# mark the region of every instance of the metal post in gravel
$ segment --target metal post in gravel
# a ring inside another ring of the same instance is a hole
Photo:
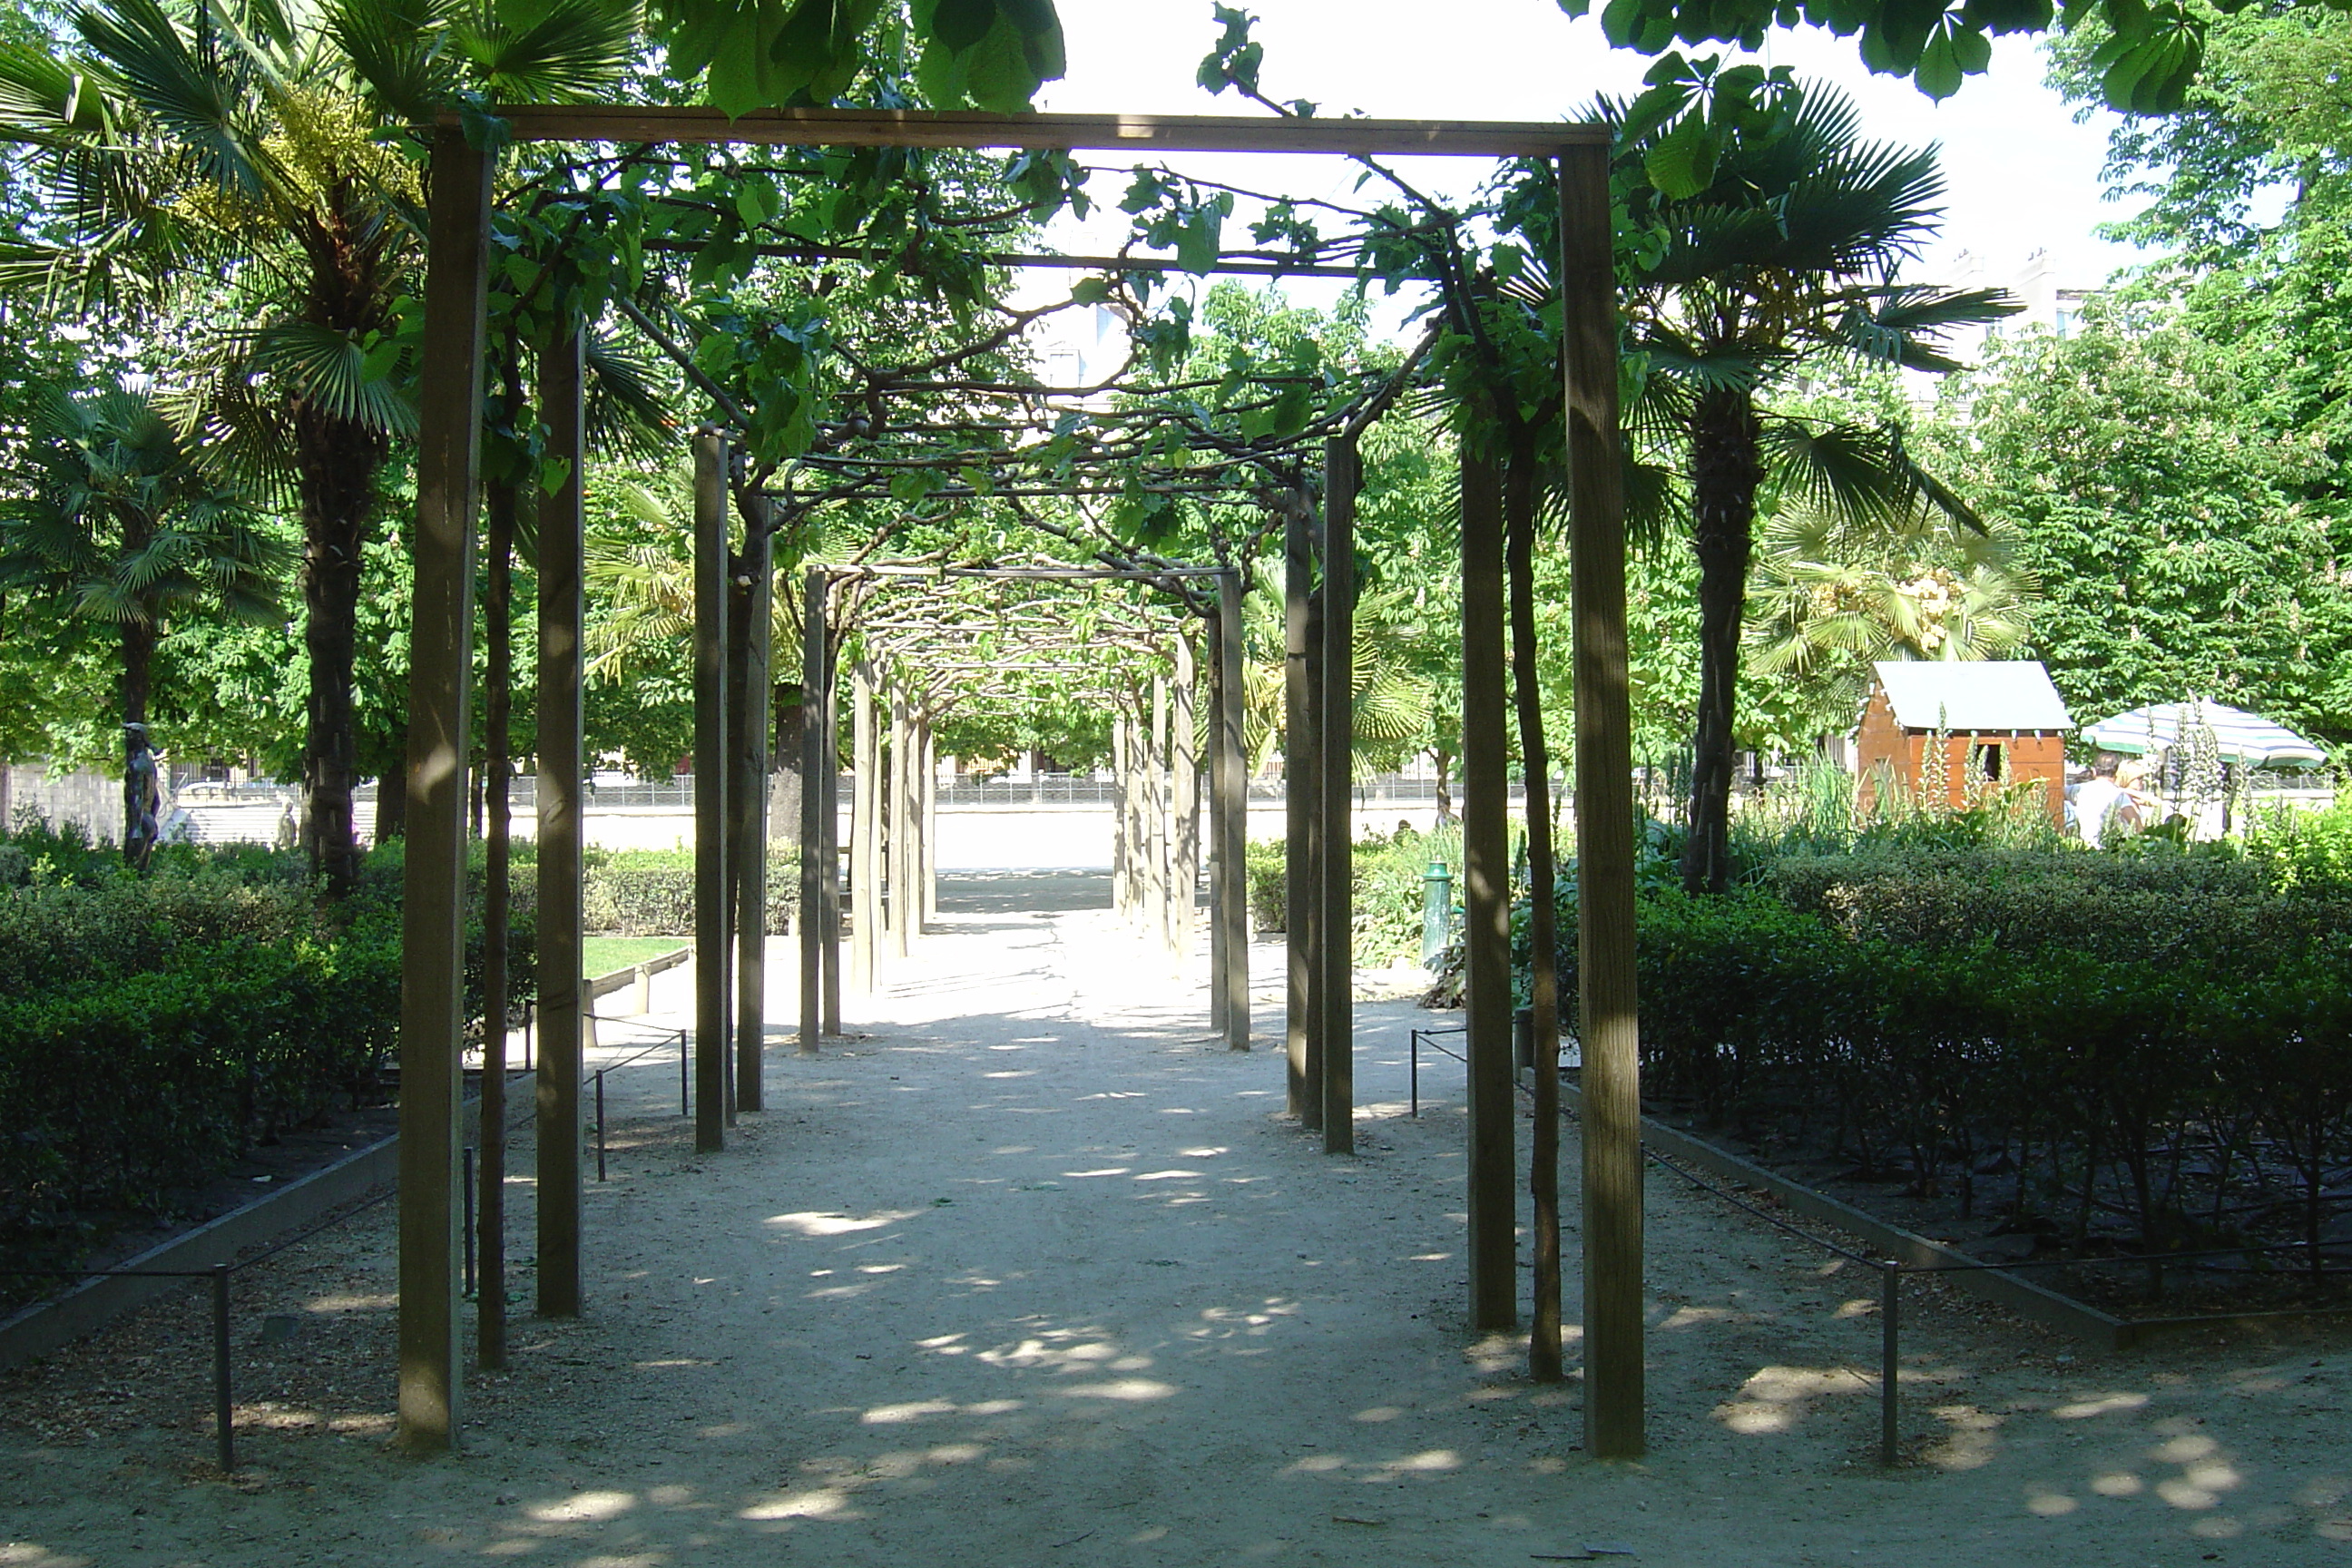
[[[210,1275],[214,1361],[214,1398],[217,1459],[224,1475],[232,1474],[236,1468],[234,1435],[230,1319],[230,1264],[214,1264]]]

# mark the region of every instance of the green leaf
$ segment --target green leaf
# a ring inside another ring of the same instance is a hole
[[[931,21],[930,36],[948,48],[960,54],[976,47],[996,23],[998,13],[996,0],[940,0]]]
[[[1695,197],[1713,184],[1720,149],[1707,124],[1695,115],[1682,120],[1650,150],[1643,159],[1644,172],[1653,186],[1670,200],[1681,200]]]
[[[1174,241],[1179,264],[1188,272],[1197,276],[1206,276],[1214,270],[1221,258],[1223,213],[1215,204],[1210,204],[1195,209],[1185,217]]]

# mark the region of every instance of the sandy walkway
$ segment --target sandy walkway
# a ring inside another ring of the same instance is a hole
[[[1575,1389],[1538,1390],[1519,1375],[1517,1347],[1462,1328],[1459,1068],[1425,1071],[1422,1119],[1404,1116],[1406,1005],[1364,1006],[1361,1156],[1328,1161],[1282,1119],[1279,1054],[1228,1055],[1205,1038],[1198,1001],[1094,912],[1014,913],[993,884],[852,1017],[869,1037],[807,1062],[781,1043],[770,1060],[771,1105],[720,1158],[695,1161],[679,1140],[673,1070],[651,1063],[614,1095],[624,1134],[610,1184],[591,1190],[593,1315],[572,1326],[520,1321],[515,1373],[478,1386],[466,1455],[429,1465],[388,1457],[388,1225],[380,1214],[251,1286],[300,1325],[247,1379],[250,1476],[236,1486],[205,1478],[201,1366],[190,1366],[188,1310],[164,1307],[101,1344],[0,1384],[0,1564],[294,1564],[509,1560],[592,1568],[784,1563],[996,1565],[1524,1563],[1619,1546],[1654,1564],[2352,1563],[2352,1337],[2342,1331],[2098,1358],[1972,1308],[1917,1301],[1906,1342],[1915,1462],[1890,1475],[1873,1466],[1874,1322],[1866,1285],[1663,1176],[1653,1184],[1654,1457],[1644,1466],[1597,1466],[1580,1457]],[[1260,1030],[1279,1016],[1270,984],[1261,989]]]

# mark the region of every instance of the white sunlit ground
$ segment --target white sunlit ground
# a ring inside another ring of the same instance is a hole
[[[674,1060],[657,1058],[615,1077],[614,1180],[590,1190],[592,1312],[568,1325],[527,1317],[530,1159],[518,1152],[515,1370],[476,1383],[465,1454],[433,1463],[390,1456],[390,1211],[383,1208],[244,1278],[237,1342],[246,1473],[227,1483],[210,1474],[201,1309],[173,1302],[49,1364],[0,1376],[0,1565],[511,1563],[605,1568],[688,1564],[1495,1564],[1583,1557],[1736,1568],[1791,1564],[2352,1564],[2352,1330],[2311,1330],[2098,1356],[1966,1302],[1919,1291],[1906,1317],[1906,1464],[1877,1468],[1873,1288],[1795,1242],[1661,1175],[1650,1188],[1652,1458],[1603,1466],[1580,1453],[1578,1389],[1528,1384],[1517,1343],[1463,1326],[1460,1068],[1425,1062],[1423,1116],[1405,1115],[1407,1002],[1362,1005],[1359,1157],[1329,1160],[1283,1118],[1276,949],[1259,951],[1258,1052],[1230,1055],[1205,1035],[1198,975],[1179,983],[1097,910],[1100,880],[1033,874],[954,879],[939,930],[849,1016],[860,1036],[803,1060],[776,1029],[765,1113],[745,1117],[727,1153],[697,1159],[681,1139]],[[771,991],[789,1017],[793,963],[780,952]],[[656,994],[675,1014],[689,998],[683,971]]]

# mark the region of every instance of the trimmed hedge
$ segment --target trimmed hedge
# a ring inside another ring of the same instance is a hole
[[[1893,1180],[1973,1212],[1981,1184],[2014,1227],[2053,1237],[2072,1251],[2146,1253],[2336,1237],[2352,1169],[2352,887],[2326,871],[2346,837],[2325,823],[2242,847],[2145,844],[2125,851],[2014,848],[1881,836],[1840,853],[1784,854],[1759,866],[1754,882],[1720,897],[1689,898],[1675,885],[1669,843],[1651,842],[1638,886],[1636,951],[1645,1100],[1735,1129],[1759,1145],[1836,1154],[1865,1178]],[[1577,908],[1572,865],[1559,891],[1558,970],[1571,1029],[1578,998]],[[1524,898],[1513,913],[1515,978],[1522,997],[1532,959]],[[1459,1000],[1458,949],[1431,1000]]]
[[[2020,1225],[2148,1254],[2263,1239],[2318,1240],[2335,1203],[2330,1175],[2352,1161],[2352,994],[2334,900],[2313,900],[2306,924],[2229,871],[2187,878],[2192,890],[2142,933],[2100,921],[2159,911],[2157,889],[2133,889],[2141,870],[2041,876],[1990,855],[1975,865],[1934,858],[1913,879],[1885,864],[1834,877],[1810,864],[1767,880],[1816,904],[1793,908],[1769,887],[1704,899],[1653,888],[1641,897],[1636,942],[1645,1099],[1686,1109],[1767,1144],[1825,1145],[1871,1174],[1974,1206],[1978,1177],[1999,1172]],[[1573,893],[1560,900],[1563,1015],[1572,1019],[1578,984]],[[2229,943],[2252,932],[2268,940],[2251,951]]]
[[[591,853],[583,881],[583,918],[588,930],[618,936],[692,936],[694,929],[695,873],[692,851],[603,851]],[[768,866],[766,931],[771,935],[788,935],[798,896],[799,864],[796,847],[771,846]]]
[[[352,893],[340,904],[321,903],[305,883],[299,856],[179,853],[142,881],[95,855],[78,866],[49,853],[55,836],[20,835],[16,845],[44,879],[0,889],[0,1252],[26,1261],[68,1265],[112,1216],[169,1211],[178,1192],[208,1180],[249,1148],[343,1101],[361,1104],[381,1097],[380,1074],[396,1045],[401,992],[400,846],[373,852]],[[515,995],[528,995],[535,969],[529,883],[519,879],[509,962]],[[468,1016],[479,1020],[483,938],[477,897],[465,935]]]

